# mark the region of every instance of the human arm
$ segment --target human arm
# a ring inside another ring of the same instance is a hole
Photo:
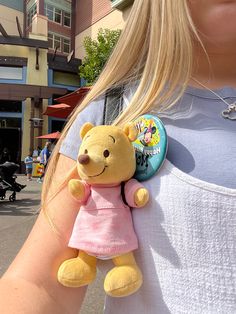
[[[46,165],[48,161],[48,156],[46,152],[46,149],[43,153],[44,166],[45,165]]]
[[[77,252],[67,247],[74,221],[78,212],[78,202],[70,196],[67,186],[50,202],[48,213],[60,234],[55,232],[47,219],[43,211],[40,213],[35,225],[23,247],[3,277],[0,281],[0,313],[3,314],[53,314],[51,313],[63,314],[68,313],[73,314],[77,314],[82,302],[86,289],[84,288],[70,288],[64,287],[57,282],[57,272],[60,265],[65,259],[76,256]],[[75,161],[67,157],[60,155],[59,159],[53,180],[55,189],[59,186],[65,175],[75,165]]]
[[[0,314],[63,314],[78,314],[86,290],[84,287],[78,288],[67,288],[58,283],[57,278],[57,272],[60,266],[63,261],[72,257],[77,256],[77,251],[67,248],[74,222],[78,213],[78,202],[70,195],[66,184],[66,186],[55,199],[51,202],[50,211],[54,223],[60,231],[61,238],[55,233],[42,212],[41,213],[27,241],[15,260],[0,282]],[[95,124],[102,124],[102,116],[98,120],[99,114],[103,112],[103,99],[99,103],[95,102],[88,106],[79,116],[69,129],[66,139],[62,143],[61,148],[61,152],[53,180],[58,182],[55,186],[59,186],[61,181],[68,172],[75,166],[80,142],[79,130],[83,123],[89,120]],[[39,158],[41,164],[44,152],[45,151],[41,151]]]

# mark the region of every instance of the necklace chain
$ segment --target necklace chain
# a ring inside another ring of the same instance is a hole
[[[236,112],[236,102],[229,104],[231,103],[229,103],[214,91],[197,80],[198,79],[192,78],[193,80],[201,86],[208,90],[216,96],[223,102],[227,105],[227,109],[224,109],[221,113],[222,117],[226,119],[232,120],[236,120],[236,115],[232,113]]]

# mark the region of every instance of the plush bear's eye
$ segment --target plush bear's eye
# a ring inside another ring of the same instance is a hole
[[[103,153],[104,157],[107,158],[110,154],[111,153],[107,150],[106,149]]]
[[[88,152],[88,150],[86,148],[84,151],[84,154],[87,154]]]

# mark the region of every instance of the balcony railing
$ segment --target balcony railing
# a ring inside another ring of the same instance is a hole
[[[132,4],[134,0],[111,0],[112,4],[111,3],[112,7],[112,8],[116,8],[120,10],[122,10],[126,7]]]

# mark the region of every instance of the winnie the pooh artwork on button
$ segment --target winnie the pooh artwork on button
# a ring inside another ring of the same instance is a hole
[[[78,256],[64,261],[58,271],[58,281],[63,285],[69,287],[78,287],[90,284],[96,278],[96,265],[97,259],[112,259],[114,266],[106,275],[104,282],[104,289],[107,294],[114,297],[120,297],[127,296],[137,291],[142,284],[142,274],[135,260],[133,253],[138,247],[137,237],[134,231],[130,207],[142,207],[148,202],[149,192],[137,180],[132,178],[136,168],[135,152],[132,142],[136,140],[138,131],[133,123],[126,124],[123,129],[116,126],[94,126],[89,123],[85,123],[80,130],[80,135],[82,139],[77,161],[77,170],[80,179],[70,179],[68,186],[70,192],[80,203],[80,207],[69,242],[69,247],[75,248],[79,250]]]

